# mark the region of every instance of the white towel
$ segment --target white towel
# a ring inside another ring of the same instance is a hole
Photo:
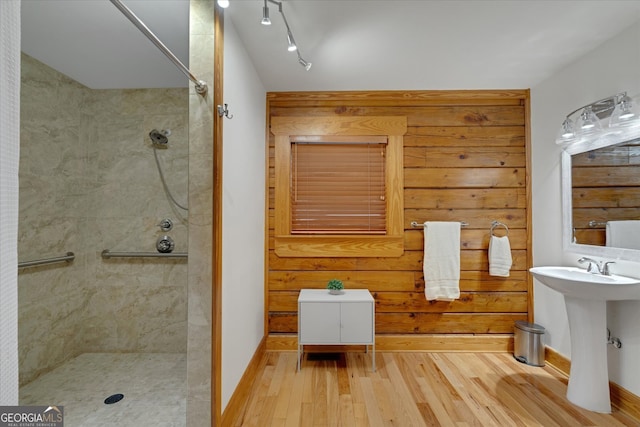
[[[492,235],[490,239],[488,252],[489,264],[489,274],[492,276],[497,276],[508,277],[510,273],[509,272],[512,265],[512,260],[510,244],[509,240],[507,236],[498,237]]]
[[[640,249],[640,220],[625,220],[623,221],[608,221],[606,224],[606,246],[630,249]]]
[[[434,300],[451,301],[460,297],[459,285],[460,273],[460,222],[425,222],[424,237],[424,257],[423,268],[425,284],[425,295],[428,300]]]

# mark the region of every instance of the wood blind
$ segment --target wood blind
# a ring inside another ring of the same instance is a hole
[[[353,138],[330,141],[320,141],[316,138],[292,137],[291,164],[291,190],[292,234],[384,234],[386,230],[385,161],[386,138],[362,137],[368,139],[356,142]]]

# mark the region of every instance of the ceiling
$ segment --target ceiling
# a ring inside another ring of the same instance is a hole
[[[21,0],[21,37],[22,51],[92,89],[175,87],[186,87],[189,82],[183,73],[155,46],[108,0]],[[124,4],[134,12],[146,25],[176,56],[183,64],[188,65],[189,22],[189,0],[122,0]]]
[[[270,3],[271,27],[261,26],[263,0],[233,0],[224,17],[236,30],[268,91],[315,90],[519,89],[532,87],[640,19],[640,1],[448,0],[379,1],[356,0],[291,0],[283,2],[283,9],[303,57],[314,64],[309,72],[298,64],[296,54],[287,51],[286,30],[276,5]],[[23,51],[92,88],[174,87],[188,85],[188,79],[107,0],[22,0],[22,35]],[[188,66],[188,0],[122,0],[183,63]]]

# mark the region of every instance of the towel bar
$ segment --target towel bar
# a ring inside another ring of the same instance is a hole
[[[427,226],[422,223],[418,223],[417,221],[412,221],[411,224],[411,226],[415,228],[418,227],[425,227]],[[462,221],[460,221],[460,226],[463,227],[470,225],[466,222]]]

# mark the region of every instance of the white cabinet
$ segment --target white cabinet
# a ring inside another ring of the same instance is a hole
[[[333,295],[326,290],[301,289],[298,300],[298,371],[301,366],[301,358],[305,345],[358,345],[372,346],[372,366],[375,371],[375,314],[374,299],[368,290],[345,290],[343,294]]]

